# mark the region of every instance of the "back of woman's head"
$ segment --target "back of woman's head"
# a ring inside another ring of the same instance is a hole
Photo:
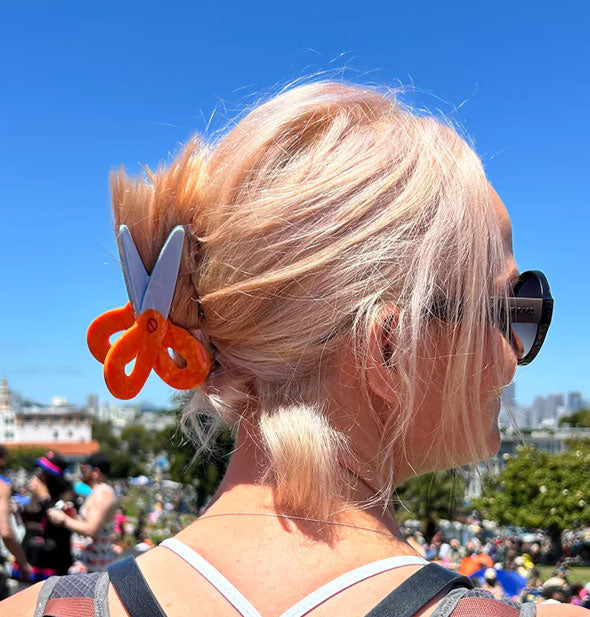
[[[328,374],[344,352],[362,369],[368,363],[371,336],[383,306],[396,306],[396,318],[389,323],[393,343],[389,360],[397,372],[399,403],[382,428],[382,441],[377,445],[379,494],[385,498],[395,485],[394,457],[404,450],[415,413],[428,384],[420,365],[428,352],[433,319],[431,309],[444,299],[461,298],[461,303],[449,303],[449,360],[445,368],[443,409],[436,422],[454,427],[446,449],[468,442],[472,461],[482,455],[473,439],[473,412],[484,398],[478,367],[491,362],[485,336],[493,307],[489,298],[506,292],[496,288],[504,268],[502,241],[490,188],[477,155],[453,129],[434,118],[415,115],[396,100],[395,92],[333,82],[318,82],[294,87],[256,107],[214,145],[194,137],[169,167],[148,171],[146,179],[128,179],[122,171],[112,174],[112,190],[116,225],[127,224],[149,272],[170,230],[179,223],[190,230],[170,316],[174,323],[200,331],[215,351],[215,365],[205,384],[197,390],[184,415],[206,449],[216,428],[243,420],[256,424],[271,462],[266,478],[274,484],[278,501],[286,509],[325,514],[346,498],[339,458],[351,448],[346,435],[335,426],[326,410]],[[358,412],[378,421],[367,387],[365,408]]]
[[[44,477],[48,491],[52,500],[55,501],[61,498],[63,494],[67,487],[67,481],[61,476],[55,476],[45,472]]]

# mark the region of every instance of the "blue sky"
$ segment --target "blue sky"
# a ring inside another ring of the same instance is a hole
[[[322,2],[274,3],[126,2],[104,2],[14,3],[2,7],[0,22],[0,106],[2,231],[1,235],[0,372],[24,396],[47,403],[55,394],[81,404],[91,391],[110,401],[102,376],[102,367],[90,356],[85,343],[86,327],[100,312],[127,302],[111,227],[107,176],[110,168],[124,164],[131,173],[169,158],[194,131],[202,132],[215,109],[211,130],[221,127],[254,100],[295,79],[318,72],[360,83],[405,84],[416,89],[405,101],[450,115],[472,135],[489,177],[512,215],[516,259],[521,270],[537,268],[546,271],[556,300],[555,319],[540,357],[531,366],[519,369],[516,377],[517,399],[526,404],[536,395],[575,389],[590,397],[590,287],[588,276],[590,222],[588,189],[589,3],[584,0],[497,2],[423,0],[419,2]],[[167,405],[172,391],[153,375],[138,399]]]

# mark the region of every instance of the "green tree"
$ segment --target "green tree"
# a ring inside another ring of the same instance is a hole
[[[144,462],[148,453],[153,452],[154,440],[154,433],[150,431],[140,424],[131,424],[124,427],[120,436],[120,440],[126,449]]]
[[[429,473],[407,480],[396,489],[395,501],[400,503],[396,508],[396,515],[399,520],[416,519],[421,522],[422,531],[427,541],[431,538],[441,519],[453,520],[457,517],[459,509],[463,506],[466,484],[464,476],[461,470],[444,471]]]
[[[590,409],[583,409],[568,415],[562,416],[559,421],[559,426],[584,427],[590,427]]]
[[[200,456],[195,458],[195,448],[188,437],[174,424],[155,435],[153,442],[155,454],[164,451],[169,461],[169,471],[170,479],[186,484],[193,483],[198,487],[199,505],[203,504],[216,490],[225,472],[234,444],[234,440],[229,431],[223,431],[218,437],[213,445],[213,452],[211,456]]]
[[[110,459],[111,465],[109,476],[116,479],[122,479],[130,477],[136,477],[145,473],[145,468],[139,460],[124,449],[123,451],[108,451],[106,452]]]
[[[47,451],[47,449],[42,447],[35,447],[26,447],[11,449],[8,450],[7,468],[16,470],[22,468],[31,471],[37,466],[36,459],[44,455]]]
[[[142,460],[145,460],[145,455],[143,458],[136,456],[133,449],[129,447],[127,443],[123,443],[114,433],[110,422],[103,422],[96,419],[92,421],[92,438],[98,441],[101,449],[109,458],[111,462],[110,476],[117,479],[131,477],[143,474],[145,470],[142,464]],[[137,435],[137,431],[131,430],[128,435],[131,440],[135,439]],[[148,433],[144,427],[139,427]]]
[[[522,446],[516,455],[508,459],[505,468],[499,476],[488,483],[482,497],[472,504],[479,509],[489,518],[501,524],[510,524],[532,528],[542,528],[547,530],[555,541],[559,540],[560,533],[565,529],[574,527],[577,523],[590,520],[590,476],[588,472],[590,461],[590,447],[574,443],[572,448],[559,454],[550,454],[538,451],[534,448]]]
[[[170,479],[185,484],[193,482],[193,472],[190,468],[190,464],[194,454],[194,449],[187,439],[181,433],[176,426],[172,425],[167,427],[155,435],[153,442],[156,453],[164,452],[168,458]]]
[[[573,437],[566,440],[566,446],[568,451],[574,451],[578,450],[586,452],[586,451],[590,451],[590,438],[586,437]]]
[[[218,437],[213,445],[213,454],[208,457],[201,456],[195,458],[195,447],[179,428],[182,406],[179,402],[175,410],[168,412],[176,421],[158,433],[149,432],[142,424],[130,424],[122,430],[120,438],[115,435],[111,423],[94,420],[92,426],[92,435],[100,444],[101,448],[111,459],[111,477],[122,478],[139,475],[145,473],[145,464],[148,454],[165,454],[169,463],[169,479],[186,484],[197,485],[200,504],[204,503],[216,490],[225,472],[235,442],[230,431],[223,431]]]
[[[113,431],[112,423],[99,420],[93,418],[91,426],[92,438],[98,442],[101,450],[117,450],[120,446],[120,441],[115,435]]]

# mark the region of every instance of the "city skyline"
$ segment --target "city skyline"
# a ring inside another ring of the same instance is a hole
[[[0,382],[8,384],[12,396],[25,403],[31,405],[49,406],[70,405],[78,406],[115,405],[121,408],[143,408],[152,410],[159,408],[168,408],[172,405],[163,405],[139,396],[133,401],[120,401],[112,397],[103,398],[92,392],[86,393],[84,402],[73,400],[63,394],[55,394],[46,401],[36,399],[12,387],[9,380],[4,376],[0,376]],[[504,390],[504,396],[516,409],[528,408],[537,406],[538,410],[544,402],[549,401],[550,408],[561,409],[573,412],[586,408],[590,408],[590,401],[582,390],[576,389],[563,392],[549,392],[545,394],[536,394],[531,403],[521,403],[518,399],[518,393],[515,382],[511,382]],[[540,415],[545,416],[549,412],[543,411]]]
[[[565,393],[561,392],[554,392],[543,395],[539,394],[535,396],[531,404],[527,405],[519,403],[515,390],[515,384],[511,382],[504,392],[504,397],[513,415],[516,425],[521,428],[556,428],[561,418],[584,409],[590,408],[590,403],[579,390],[572,390]],[[507,408],[502,404],[499,420],[500,424],[507,425],[511,424],[510,414]]]

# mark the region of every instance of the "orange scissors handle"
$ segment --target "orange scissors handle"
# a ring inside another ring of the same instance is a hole
[[[155,370],[162,380],[172,387],[183,390],[194,388],[204,382],[210,370],[211,363],[209,355],[205,347],[184,329],[168,321],[168,327],[162,342],[162,346],[156,358]],[[175,351],[187,362],[183,368],[178,367],[168,353],[168,349]]]
[[[113,309],[98,316],[90,325],[87,332],[87,343],[92,355],[103,364],[111,347],[110,337],[117,332],[127,330],[135,323],[135,317],[131,303],[127,303],[124,307]]]
[[[107,387],[114,396],[121,399],[129,399],[134,397],[140,392],[156,362],[162,343],[167,331],[169,323],[159,312],[153,309],[148,309],[136,318],[135,323],[109,348],[104,364],[104,374]],[[135,359],[135,364],[129,375],[125,372],[125,367]]]

